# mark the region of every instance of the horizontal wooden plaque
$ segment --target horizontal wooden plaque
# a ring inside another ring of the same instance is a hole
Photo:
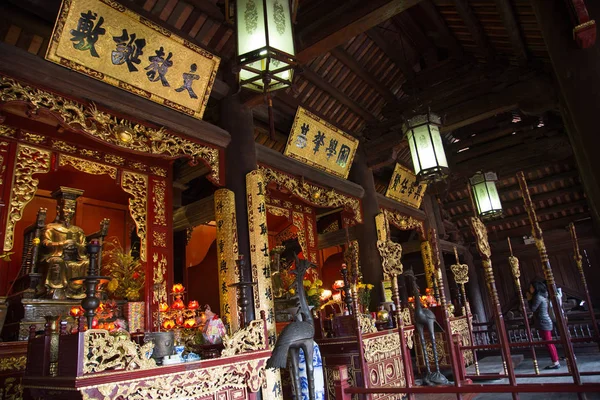
[[[201,120],[211,91],[220,61],[219,57],[212,54],[131,11],[119,3],[111,0],[63,0],[59,14],[45,59],[161,104]]]
[[[325,171],[333,175],[346,179],[352,164],[359,141],[353,137],[330,124],[299,106],[289,137],[284,154],[314,167]]]
[[[415,174],[407,168],[397,163],[389,183],[385,196],[414,208],[419,209],[427,187],[427,183],[418,183]]]

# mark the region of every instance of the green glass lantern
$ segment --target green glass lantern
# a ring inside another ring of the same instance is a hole
[[[497,175],[492,172],[487,172],[485,173],[479,172],[469,179],[474,201],[477,207],[478,215],[483,219],[490,219],[501,216],[503,212],[500,197],[496,187]]]
[[[408,141],[416,176],[421,181],[434,182],[445,178],[448,174],[449,169],[442,141],[440,130],[441,121],[440,117],[432,113],[428,113],[415,116],[406,120],[403,126],[403,132]]]
[[[293,76],[293,69],[296,65],[294,48],[293,29],[290,13],[290,5],[288,0],[236,0],[237,51],[237,60],[240,68],[239,79],[240,86],[259,92],[269,92],[281,89],[291,85]]]

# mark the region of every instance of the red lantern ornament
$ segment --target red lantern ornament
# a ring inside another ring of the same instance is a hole
[[[188,304],[188,309],[191,310],[197,310],[199,307],[199,303],[195,300],[190,300]]]

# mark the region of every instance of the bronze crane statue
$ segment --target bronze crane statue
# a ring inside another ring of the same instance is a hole
[[[310,400],[315,400],[315,392],[313,366],[314,331],[314,321],[308,305],[303,283],[304,275],[311,265],[309,261],[303,259],[299,260],[296,252],[294,255],[295,258],[296,270],[289,271],[295,274],[295,284],[299,308],[299,312],[295,315],[295,320],[285,327],[278,337],[271,356],[267,362],[267,368],[286,368],[288,357],[290,366],[290,373],[292,377],[297,399],[300,399],[301,387],[299,372],[299,350],[302,349],[305,356],[306,369],[307,373],[309,394]]]
[[[404,272],[404,276],[408,279],[413,292],[415,309],[414,312],[414,323],[419,335],[420,342],[427,374],[423,379],[423,385],[440,385],[449,384],[448,380],[440,371],[435,335],[436,318],[433,312],[429,309],[423,307],[420,300],[420,293],[419,288],[416,282],[416,278],[411,268]],[[436,372],[431,372],[423,328],[427,327],[431,340]]]

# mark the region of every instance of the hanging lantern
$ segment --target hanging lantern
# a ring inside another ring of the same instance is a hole
[[[478,215],[483,219],[491,219],[502,215],[502,207],[500,197],[496,187],[497,175],[492,172],[483,173],[479,172],[469,179],[474,200],[478,210]]]
[[[292,82],[293,70],[295,65],[294,52],[294,45],[289,0],[237,0],[236,7],[237,44],[238,63],[241,69],[239,76],[240,86],[259,92],[270,92],[290,86]]]
[[[433,182],[446,178],[449,169],[439,128],[441,124],[440,117],[432,113],[427,113],[407,119],[403,126],[403,131],[408,141],[415,172],[419,181]]]

